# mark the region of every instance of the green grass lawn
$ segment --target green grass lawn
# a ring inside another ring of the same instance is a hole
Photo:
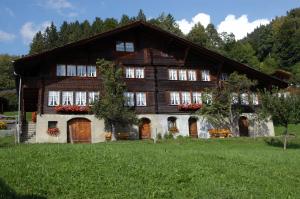
[[[274,138],[263,139],[243,138],[231,138],[226,139],[194,140],[187,139],[167,140],[154,144],[150,141],[129,141],[94,144],[38,144],[4,145],[0,144],[0,198],[23,198],[141,198],[300,198],[300,139],[297,138],[290,142],[290,149],[283,151]]]
[[[295,135],[300,137],[300,124],[296,125],[294,124],[290,124],[288,127],[289,134],[290,133],[295,134]],[[275,134],[276,135],[282,135],[284,131],[284,127],[282,126],[274,126]]]
[[[18,112],[17,111],[13,111],[11,112],[4,112],[3,115],[10,116],[18,116]],[[26,119],[27,121],[31,121],[32,117],[31,113],[32,114],[31,112],[26,112]]]

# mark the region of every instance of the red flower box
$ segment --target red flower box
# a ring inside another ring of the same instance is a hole
[[[52,136],[56,136],[59,135],[59,129],[57,128],[48,128],[47,133]]]
[[[178,110],[183,111],[195,111],[201,108],[202,106],[202,104],[182,104],[178,105]]]
[[[88,106],[84,106],[70,105],[64,106],[60,105],[55,107],[55,111],[61,113],[88,113],[90,109]]]

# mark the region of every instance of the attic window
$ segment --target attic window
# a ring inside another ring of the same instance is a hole
[[[117,41],[116,44],[116,51],[121,52],[134,52],[134,46],[133,42],[129,42]]]

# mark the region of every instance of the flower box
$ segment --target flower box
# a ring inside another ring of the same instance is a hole
[[[59,129],[57,128],[48,128],[47,133],[52,136],[58,136],[59,134]]]
[[[195,111],[201,108],[202,106],[202,104],[182,104],[178,105],[178,110],[183,111]]]
[[[60,105],[55,107],[55,111],[59,113],[88,113],[90,109],[88,106],[84,106],[70,105],[64,106]]]

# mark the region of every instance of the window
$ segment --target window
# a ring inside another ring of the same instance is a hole
[[[48,121],[48,128],[57,128],[57,121]]]
[[[169,80],[177,80],[177,70],[175,69],[169,69]]]
[[[144,68],[136,68],[135,71],[135,77],[138,78],[144,78]]]
[[[224,81],[228,79],[228,74],[226,73],[221,73],[220,80],[223,80]]]
[[[140,92],[136,93],[136,105],[139,106],[146,106],[146,93],[145,93]]]
[[[258,105],[259,103],[258,95],[254,93],[252,95],[252,101],[253,105]]]
[[[182,92],[181,95],[182,99],[181,97],[181,103],[184,104],[191,104],[191,96],[190,92]]]
[[[125,106],[134,106],[134,93],[132,92],[125,92],[124,94],[125,102]]]
[[[203,70],[202,73],[202,81],[210,81],[210,74],[209,70]]]
[[[87,66],[87,76],[90,77],[96,77],[96,66]]]
[[[242,93],[241,96],[241,104],[244,105],[249,105],[249,101],[248,94],[246,93]]]
[[[56,70],[56,75],[59,76],[65,76],[66,74],[66,69],[65,65],[57,65]]]
[[[181,80],[186,81],[187,79],[187,75],[186,70],[179,70],[179,80]]]
[[[118,41],[116,43],[116,51],[119,51],[124,52],[125,50],[124,42]]]
[[[127,68],[125,69],[126,73],[126,78],[134,78],[134,68]]]
[[[207,93],[203,94],[202,98],[203,97],[202,101],[206,104],[211,104],[212,102],[212,94],[208,93]]]
[[[192,103],[199,104],[201,104],[202,103],[201,94],[200,92],[193,92],[192,95]]]
[[[173,105],[179,105],[180,103],[180,99],[179,92],[170,92],[170,104]]]
[[[76,92],[76,105],[82,106],[86,106],[86,92]]]
[[[48,106],[55,106],[59,105],[60,99],[60,92],[58,91],[49,91],[48,102]]]
[[[62,105],[73,105],[73,92],[68,91],[64,91],[63,93],[62,91]]]
[[[169,132],[170,130],[174,131],[175,130],[176,131],[177,130],[178,132],[176,122],[177,118],[175,117],[168,117],[167,121],[168,119],[168,128]]]
[[[191,81],[196,81],[196,71],[194,70],[188,70],[188,80]]]
[[[99,99],[99,92],[89,92],[89,104],[93,104],[95,101]]]
[[[67,76],[76,76],[76,66],[74,65],[67,65]]]
[[[239,103],[238,94],[236,93],[232,93],[232,104],[238,104]]]
[[[125,45],[125,51],[128,52],[134,52],[134,44],[131,42],[126,42]]]
[[[77,66],[77,76],[84,77],[86,76],[86,66]]]

